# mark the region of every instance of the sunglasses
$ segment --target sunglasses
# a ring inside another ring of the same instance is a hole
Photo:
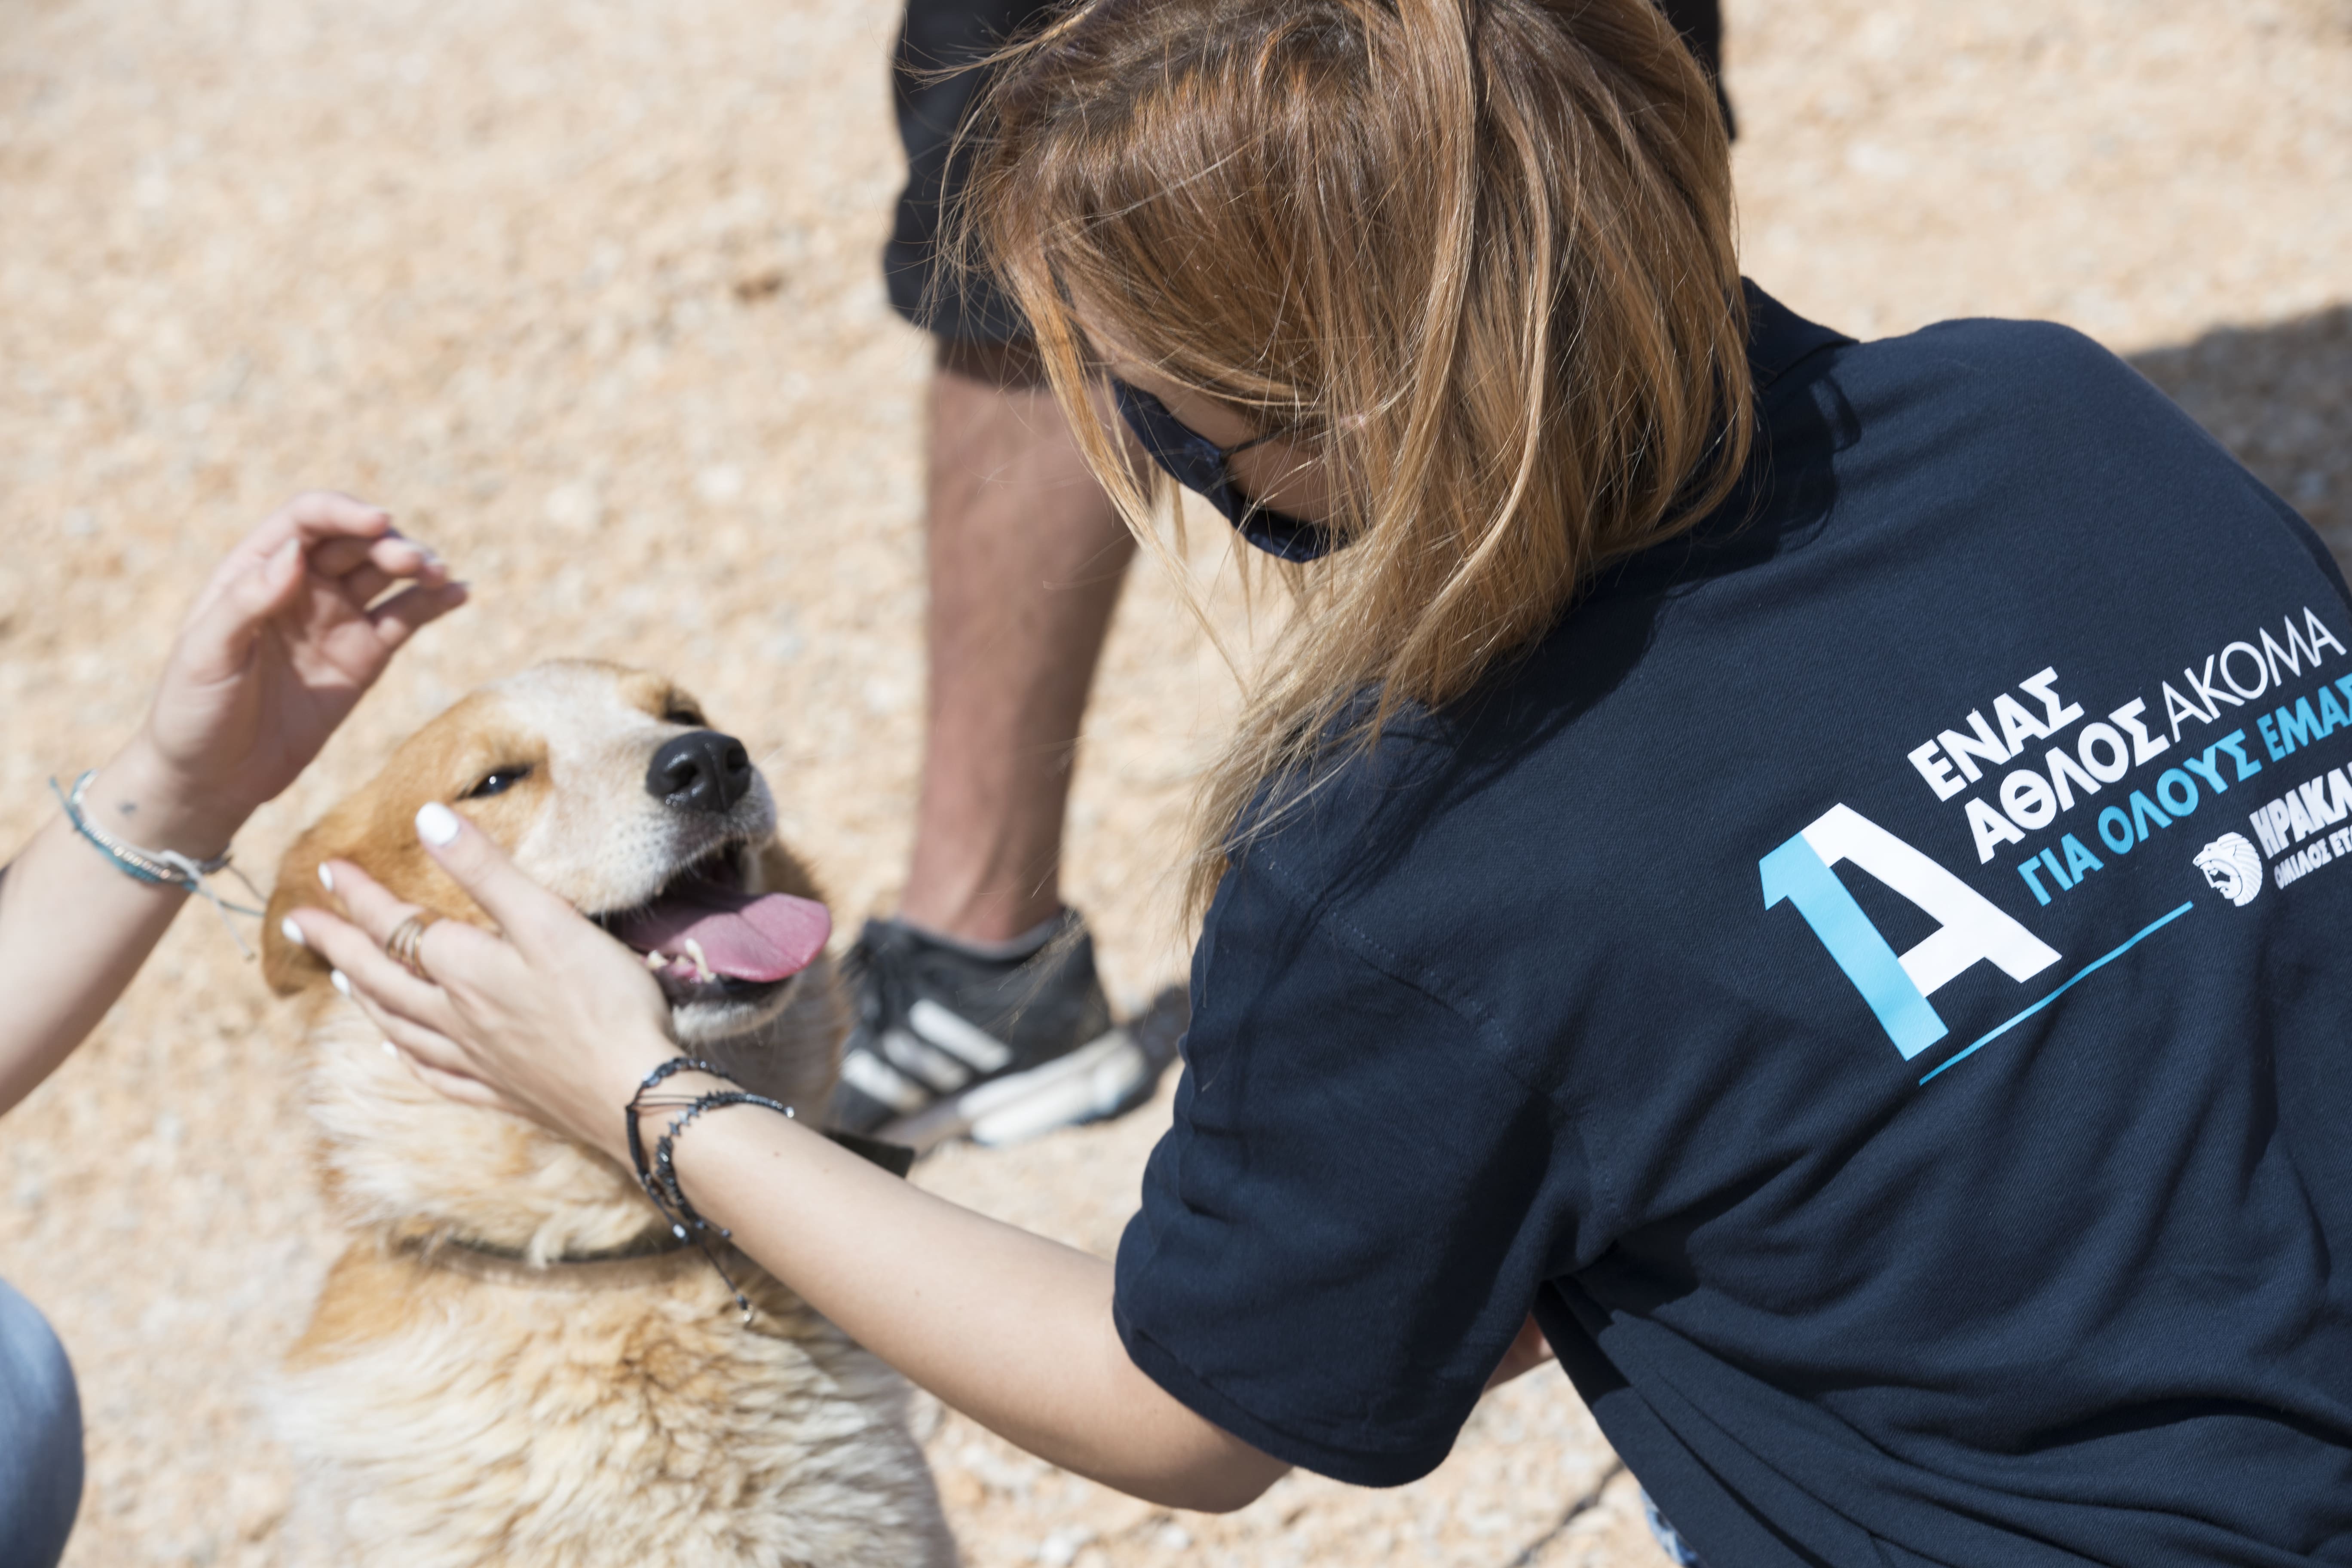
[[[1342,542],[1329,525],[1276,511],[1247,498],[1233,481],[1228,466],[1232,457],[1275,437],[1280,431],[1270,431],[1229,447],[1222,447],[1181,423],[1160,400],[1114,377],[1109,379],[1118,412],[1144,450],[1163,471],[1209,501],[1251,545],[1279,559],[1304,563],[1328,555]]]

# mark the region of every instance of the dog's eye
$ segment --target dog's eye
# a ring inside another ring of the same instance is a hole
[[[502,794],[529,775],[532,770],[530,764],[512,764],[501,766],[485,776],[460,797],[466,799],[483,798]]]
[[[663,722],[694,728],[702,728],[708,724],[703,715],[689,706],[677,705],[666,710],[662,715]]]

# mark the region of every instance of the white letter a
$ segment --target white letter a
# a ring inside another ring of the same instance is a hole
[[[1939,930],[1900,956],[1900,965],[1923,995],[1929,995],[1979,961],[1991,961],[2013,980],[2021,982],[2058,961],[2061,954],[1926,855],[1841,803],[1815,821],[1801,835],[1827,866],[1847,858],[1942,923]]]

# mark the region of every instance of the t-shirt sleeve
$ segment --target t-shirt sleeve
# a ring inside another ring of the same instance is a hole
[[[1315,918],[1268,873],[1244,866],[1230,874],[1209,914],[1194,960],[1193,1006],[1173,1125],[1148,1163],[1140,1211],[1125,1232],[1117,1258],[1115,1322],[1136,1365],[1198,1415],[1278,1458],[1353,1484],[1400,1485],[1440,1463],[1549,1274],[1583,1180],[1549,1100],[1523,1084],[1489,1026],[1376,942],[1333,917]]]

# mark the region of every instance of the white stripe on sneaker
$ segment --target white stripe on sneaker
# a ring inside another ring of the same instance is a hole
[[[943,1098],[922,1111],[886,1124],[876,1135],[925,1151],[967,1131],[978,1142],[992,1144],[1014,1142],[1056,1127],[1100,1117],[1116,1110],[1155,1069],[1129,1030],[1116,1027],[1077,1049],[1027,1070],[983,1081],[961,1093]]]
[[[964,1065],[944,1052],[935,1049],[906,1030],[894,1028],[885,1033],[879,1044],[890,1065],[919,1077],[941,1094],[951,1093],[969,1084],[973,1075]]]
[[[905,1115],[912,1115],[923,1109],[928,1098],[919,1088],[862,1047],[846,1055],[842,1065],[842,1079],[859,1091]]]
[[[1147,1057],[1126,1028],[1117,1028],[1077,1050],[1020,1077],[1026,1091],[1017,1097],[991,1095],[989,1091],[1010,1080],[1000,1079],[963,1097],[963,1109],[971,1120],[970,1134],[976,1142],[995,1147],[1018,1142],[1050,1130],[1108,1115],[1151,1070]]]
[[[983,1075],[1000,1070],[1013,1059],[1012,1050],[1000,1040],[929,997],[916,1000],[908,1011],[908,1022],[913,1030],[935,1045],[955,1056]]]

